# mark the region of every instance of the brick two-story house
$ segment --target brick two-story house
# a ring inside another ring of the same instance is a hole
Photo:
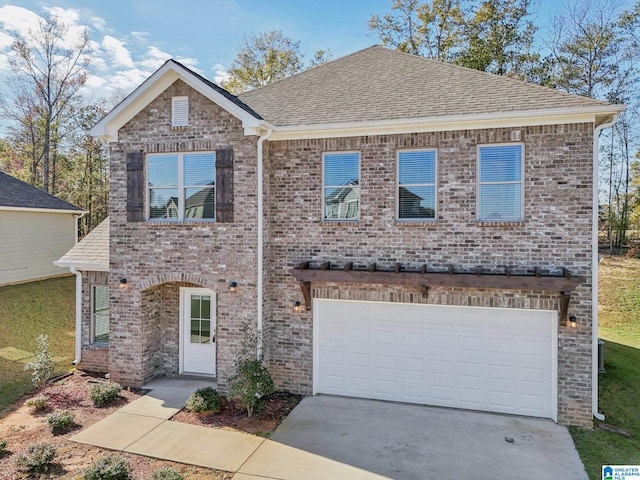
[[[622,107],[378,47],[372,47],[236,97],[173,60],[166,63],[92,129],[109,144],[111,184],[108,236],[108,269],[102,255],[92,270],[90,255],[69,256],[59,264],[75,267],[80,278],[78,356],[80,367],[109,372],[111,380],[137,387],[153,377],[186,374],[215,376],[223,391],[246,323],[266,332],[261,351],[278,388],[306,394],[324,393],[544,417],[567,424],[588,425],[597,409],[597,377],[593,357],[597,338],[596,154],[599,130],[613,123]]]

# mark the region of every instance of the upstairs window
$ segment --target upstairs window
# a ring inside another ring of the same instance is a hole
[[[490,222],[523,221],[523,146],[519,144],[506,144],[502,145],[478,146],[478,220]]]
[[[174,127],[184,127],[188,126],[189,114],[189,104],[188,97],[184,96],[178,97],[172,97],[171,126]]]
[[[398,151],[398,175],[397,208],[397,220],[403,220],[416,221],[435,220],[436,216],[436,150],[421,150],[417,151]]]
[[[359,153],[326,153],[323,157],[323,182],[324,204],[324,221],[357,221],[359,217],[359,193],[360,157]]]
[[[203,153],[155,154],[147,156],[147,191],[148,219],[153,220],[215,220],[215,194],[216,162],[215,153],[211,152]]]
[[[92,344],[108,344],[110,327],[109,322],[109,290],[107,286],[103,285],[94,285],[92,288]]]

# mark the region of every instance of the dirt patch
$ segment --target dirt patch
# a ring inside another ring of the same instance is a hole
[[[72,442],[68,439],[78,431],[102,419],[140,396],[139,392],[123,390],[118,400],[114,405],[103,408],[94,407],[89,397],[89,392],[92,385],[103,380],[80,372],[77,372],[47,387],[44,392],[50,399],[49,411],[33,414],[29,408],[24,406],[24,399],[14,405],[15,410],[0,420],[0,440],[7,441],[7,453],[0,458],[0,479],[14,480],[29,478],[15,467],[15,458],[26,450],[29,445],[42,442],[47,442],[57,447],[56,465],[54,471],[42,478],[78,479],[81,472],[102,456],[113,453],[107,450]],[[182,472],[186,479],[200,479],[229,480],[233,475],[226,473],[204,468],[188,466],[131,454],[117,453],[131,462],[134,480],[148,479],[153,471],[161,467],[170,466]],[[74,413],[76,425],[71,431],[63,435],[52,435],[46,417],[55,410],[69,410]]]
[[[220,411],[215,413],[206,412],[200,413],[192,413],[182,410],[171,419],[175,421],[210,427],[225,428],[236,430],[261,436],[268,437],[290,412],[301,400],[303,396],[282,392],[275,392],[265,399],[263,407],[251,417],[247,417],[247,411],[238,401],[223,399]]]

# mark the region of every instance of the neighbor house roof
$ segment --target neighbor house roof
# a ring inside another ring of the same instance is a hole
[[[275,127],[289,127],[384,122],[412,119],[478,116],[534,114],[555,111],[580,112],[618,112],[624,107],[568,93],[435,60],[399,52],[378,46],[373,46],[274,83],[240,94],[239,98]]]
[[[31,209],[53,210],[61,212],[82,213],[82,209],[33,186],[0,171],[0,209]]]
[[[100,271],[109,271],[109,218],[107,218],[97,226],[84,238],[74,246],[58,260],[53,263],[61,267],[73,267],[79,270]]]

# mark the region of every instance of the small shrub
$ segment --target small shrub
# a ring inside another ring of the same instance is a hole
[[[0,439],[0,457],[4,456],[7,451],[7,444],[6,440],[2,439]]]
[[[29,399],[25,401],[25,405],[33,411],[36,412],[45,410],[48,406],[49,398],[45,395],[39,395]]]
[[[120,384],[112,383],[106,384],[97,384],[92,387],[90,391],[90,397],[96,407],[102,407],[110,404],[114,402],[118,397],[121,390]]]
[[[151,476],[151,480],[184,480],[184,476],[180,472],[173,468],[169,467],[164,467],[154,471]]]
[[[128,480],[131,478],[129,461],[117,455],[109,455],[99,459],[84,471],[82,475],[82,480]]]
[[[74,424],[74,414],[67,410],[61,410],[63,411],[58,411],[48,416],[47,420],[51,428],[52,433],[57,434],[66,433]]]
[[[247,409],[248,416],[251,417],[256,408],[260,406],[263,397],[271,394],[274,390],[274,383],[268,371],[261,361],[256,359],[245,359],[238,362],[236,369],[236,373],[230,378],[230,391],[232,396],[239,397],[240,401]]]
[[[25,365],[25,370],[31,371],[31,378],[33,386],[40,391],[45,386],[47,381],[53,374],[54,370],[54,366],[52,358],[48,350],[48,335],[40,334],[36,340],[38,347],[37,351],[33,360]]]
[[[27,471],[32,474],[39,474],[48,472],[51,468],[57,452],[55,448],[50,444],[44,443],[30,445],[24,454],[19,455],[16,459],[16,465],[22,470]]]
[[[221,403],[220,397],[217,391],[211,387],[207,387],[196,390],[198,391],[191,394],[186,404],[186,409],[192,412],[217,411],[220,409]]]

